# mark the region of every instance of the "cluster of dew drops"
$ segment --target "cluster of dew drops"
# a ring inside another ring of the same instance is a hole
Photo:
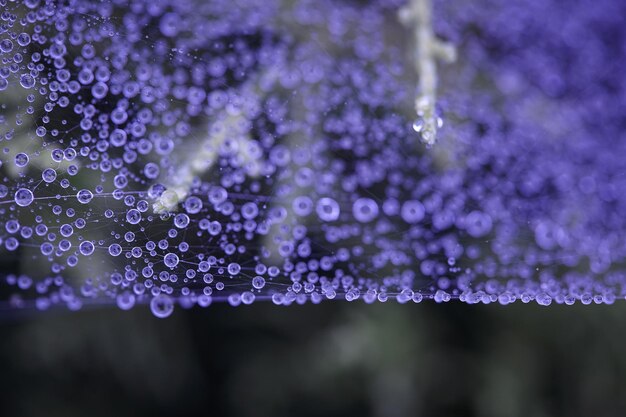
[[[456,298],[469,303],[552,302],[612,302],[617,293],[597,294],[581,276],[561,286],[548,269],[540,277],[536,271],[561,256],[551,229],[540,221],[522,246],[529,247],[525,262],[501,262],[512,255],[489,241],[509,243],[510,220],[496,214],[501,206],[483,204],[488,188],[463,193],[468,184],[460,171],[438,172],[432,154],[421,151],[410,126],[413,90],[407,87],[406,74],[412,71],[403,48],[386,45],[380,34],[399,4],[383,1],[357,7],[349,2],[322,3],[243,0],[181,1],[0,0],[0,143],[1,152],[0,217],[5,307],[47,309],[61,305],[76,311],[86,305],[113,304],[124,310],[146,303],[156,317],[168,317],[176,305],[187,308],[225,301],[235,306],[265,299],[280,305],[318,303],[325,299],[418,302],[427,297],[442,303]]]

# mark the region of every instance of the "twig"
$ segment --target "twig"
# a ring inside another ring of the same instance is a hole
[[[405,25],[413,28],[416,46],[416,69],[419,75],[419,93],[415,101],[415,109],[418,117],[413,126],[414,130],[419,133],[422,141],[429,146],[433,145],[436,141],[437,131],[442,125],[442,121],[436,113],[436,99],[437,77],[436,59],[449,63],[456,59],[456,51],[453,45],[437,38],[434,34],[432,28],[432,7],[431,0],[409,0],[409,4],[399,10],[399,20]]]

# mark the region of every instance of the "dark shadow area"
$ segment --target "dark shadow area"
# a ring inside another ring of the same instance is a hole
[[[626,305],[603,306],[541,307],[534,305],[495,306],[470,306],[458,303],[442,305],[430,302],[414,305],[329,302],[323,304],[281,308],[265,303],[239,308],[216,304],[205,310],[178,310],[169,320],[156,320],[144,306],[127,313],[106,308],[76,313],[59,312],[14,318],[5,317],[0,324],[2,375],[0,416],[137,416],[141,415],[308,416],[619,416],[626,415],[626,357],[623,353]]]

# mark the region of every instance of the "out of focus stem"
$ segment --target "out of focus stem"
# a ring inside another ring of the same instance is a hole
[[[412,28],[415,39],[416,51],[416,68],[419,77],[418,94],[415,100],[415,108],[418,120],[414,126],[415,130],[419,133],[423,142],[427,145],[433,145],[436,141],[438,129],[441,125],[441,121],[436,112],[437,68],[436,63],[437,59],[447,62],[453,62],[456,58],[456,51],[453,45],[436,38],[432,28],[432,0],[409,0],[408,4],[399,10],[399,20],[408,27]]]

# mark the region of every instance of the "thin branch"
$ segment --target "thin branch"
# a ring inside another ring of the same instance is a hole
[[[456,58],[456,51],[454,46],[437,38],[434,34],[432,27],[432,5],[431,0],[410,0],[409,4],[399,10],[399,19],[404,25],[413,28],[416,46],[416,67],[419,77],[419,93],[415,101],[415,109],[418,117],[413,126],[414,130],[419,133],[423,142],[430,146],[436,142],[437,130],[441,127],[442,121],[436,113],[437,68],[436,63],[437,59],[447,62],[453,62]]]

